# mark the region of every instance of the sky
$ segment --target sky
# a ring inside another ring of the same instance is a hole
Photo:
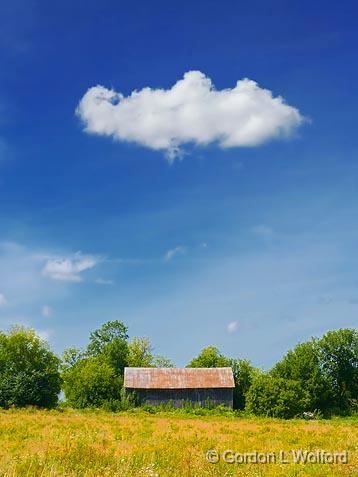
[[[16,323],[33,328],[60,354],[68,346],[85,347],[90,332],[109,320],[121,319],[128,327],[130,336],[149,336],[156,351],[184,367],[204,346],[215,345],[227,356],[249,359],[267,370],[293,345],[333,329],[357,326],[358,300],[358,147],[356,114],[358,109],[357,6],[354,1],[200,1],[192,2],[136,1],[64,1],[3,0],[0,7],[0,329],[7,330]]]

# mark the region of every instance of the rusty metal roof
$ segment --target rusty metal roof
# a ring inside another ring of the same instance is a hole
[[[234,388],[234,381],[232,369],[229,366],[224,368],[125,368],[124,373],[124,387],[134,389],[185,389],[208,388]]]

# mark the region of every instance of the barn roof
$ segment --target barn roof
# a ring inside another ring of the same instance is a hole
[[[232,369],[230,367],[220,368],[136,368],[125,368],[124,373],[124,387],[135,389],[185,389],[208,388],[234,388],[234,381]]]

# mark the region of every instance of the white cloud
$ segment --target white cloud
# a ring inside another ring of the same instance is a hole
[[[237,321],[231,321],[227,326],[227,330],[229,333],[233,333],[237,331],[239,327],[239,322]]]
[[[52,308],[47,305],[44,305],[42,308],[41,313],[43,317],[48,318],[52,316],[53,315],[53,311]]]
[[[76,112],[83,122],[86,132],[113,137],[117,140],[134,142],[155,150],[165,151],[168,159],[172,160],[182,153],[181,146],[190,142],[202,146],[215,142],[222,148],[258,145],[270,139],[282,136],[287,136],[305,120],[297,109],[285,103],[281,96],[274,97],[271,91],[261,88],[256,82],[246,78],[238,81],[233,89],[216,90],[211,80],[199,71],[189,71],[169,89],[154,89],[147,87],[138,91],[134,90],[128,97],[99,85],[89,89],[79,102]]]
[[[0,293],[0,308],[6,305],[7,303],[7,301],[4,295],[5,294]]]
[[[98,258],[90,255],[83,255],[77,252],[73,257],[67,258],[60,257],[48,259],[42,271],[43,275],[54,280],[77,282],[82,281],[81,273],[93,267],[98,264],[99,260]]]
[[[176,255],[185,253],[186,249],[186,248],[182,246],[178,246],[174,248],[167,251],[164,258],[165,258],[165,261],[169,261],[173,259]]]

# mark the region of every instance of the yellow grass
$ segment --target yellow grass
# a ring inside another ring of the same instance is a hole
[[[9,410],[0,412],[0,477],[74,476],[99,477],[112,476],[184,477],[221,476],[291,477],[312,476],[318,477],[349,476],[358,477],[358,421],[339,419],[328,421],[284,421],[265,419],[249,419],[215,416],[195,417],[166,414],[149,415],[143,412],[138,414],[113,414],[97,412]],[[208,449],[215,449],[220,452],[230,449],[236,452],[276,452],[297,449],[335,451],[348,451],[349,464],[284,464],[280,463],[258,464],[229,464],[221,461],[214,465],[206,461],[205,454]]]

